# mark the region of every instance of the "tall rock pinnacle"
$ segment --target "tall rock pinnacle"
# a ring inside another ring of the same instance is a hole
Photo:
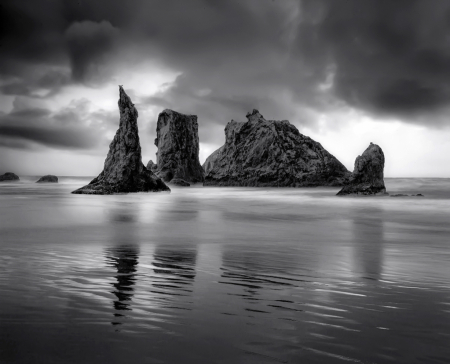
[[[386,194],[386,190],[384,182],[384,168],[385,160],[383,151],[378,145],[371,143],[364,153],[356,158],[355,163],[354,170],[348,182],[336,195],[381,195]]]
[[[199,142],[197,116],[183,114],[167,109],[159,114],[157,124],[157,137],[154,144],[158,147],[156,174],[162,178],[165,182],[183,181],[190,182],[203,182],[204,178],[204,172],[199,160]]]
[[[226,125],[225,132],[225,144],[208,157],[204,165],[206,172],[204,185],[217,186],[255,186],[278,187],[325,186],[334,186],[343,185],[350,173],[336,158],[323,148],[321,144],[300,133],[297,128],[286,120],[281,121],[267,120],[256,109],[247,115],[248,122],[238,122],[233,120]]]
[[[119,127],[110,146],[108,154],[104,164],[104,168],[100,175],[93,180],[87,185],[71,193],[77,194],[106,194],[136,192],[145,192],[170,191],[163,181],[150,171],[142,164],[141,149],[139,140],[137,120],[138,113],[133,103],[120,85],[119,92],[120,96],[118,102],[120,117],[120,122]]]

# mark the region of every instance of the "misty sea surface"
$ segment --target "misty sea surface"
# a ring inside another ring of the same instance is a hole
[[[335,197],[339,188],[223,188],[196,186],[185,188],[173,187],[171,193],[146,193],[105,196],[74,195],[69,192],[88,183],[92,178],[61,177],[59,184],[36,184],[34,177],[21,177],[21,182],[0,182],[0,363],[388,363],[450,363],[450,179],[385,179],[389,193],[422,193],[425,197]]]

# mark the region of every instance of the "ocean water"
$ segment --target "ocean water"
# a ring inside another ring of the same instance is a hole
[[[335,197],[338,188],[217,188],[207,187],[173,188],[171,193],[151,193],[105,196],[73,195],[69,192],[87,183],[91,178],[60,178],[60,184],[36,184],[31,176],[16,183],[0,183],[0,363],[381,363],[450,363],[450,179],[386,179],[389,193],[422,193],[425,197]]]

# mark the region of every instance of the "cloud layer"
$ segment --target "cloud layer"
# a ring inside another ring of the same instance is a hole
[[[329,116],[355,110],[376,120],[390,120],[434,129],[448,127],[447,113],[450,109],[450,2],[438,0],[282,0],[238,0],[222,1],[194,0],[187,2],[172,0],[101,0],[97,1],[5,0],[0,6],[0,93],[10,100],[9,108],[2,105],[0,120],[0,143],[22,149],[31,143],[62,149],[92,149],[104,144],[103,138],[115,131],[115,108],[105,110],[93,101],[88,111],[69,103],[84,99],[83,89],[105,90],[122,84],[132,92],[134,101],[144,110],[153,110],[139,119],[143,130],[154,124],[158,112],[167,107],[199,116],[201,143],[218,146],[223,140],[223,128],[231,118],[243,120],[247,111],[257,107],[268,119],[289,119],[299,127],[317,131],[326,119],[329,128],[339,128],[345,118],[333,119]],[[49,100],[48,106],[14,108],[15,98],[31,105],[36,100]],[[158,82],[163,71],[179,76],[165,84]],[[57,102],[62,94],[66,103]],[[111,122],[100,122],[107,116]]]
[[[106,143],[102,133],[106,131],[108,126],[108,119],[112,116],[105,112],[97,112],[91,113],[89,109],[90,103],[87,99],[81,99],[72,102],[69,106],[54,112],[48,109],[15,105],[14,109],[9,113],[0,115],[0,143],[7,146],[9,141],[13,140],[21,142],[13,144],[22,149],[34,149],[37,144],[41,146],[53,147],[61,149],[78,149],[89,150]]]

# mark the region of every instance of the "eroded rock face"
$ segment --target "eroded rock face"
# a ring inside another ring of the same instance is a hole
[[[226,125],[225,132],[226,140],[224,145],[213,153],[206,161],[204,165],[207,172],[204,184],[212,186],[260,186],[283,187],[320,186],[342,186],[351,173],[337,159],[323,148],[321,144],[300,133],[297,128],[285,120],[281,121],[266,120],[256,109],[247,114],[248,122],[237,122],[233,120]]]
[[[110,145],[110,149],[104,164],[104,170],[93,180],[86,186],[72,192],[76,194],[106,194],[136,192],[147,192],[170,191],[163,181],[150,171],[142,164],[141,149],[139,140],[137,120],[139,114],[130,99],[121,86],[119,86],[119,91],[120,95],[118,103],[120,114],[120,124],[115,136]]]
[[[207,158],[202,166],[204,170],[205,174],[205,176],[211,171],[216,161],[219,157],[221,154],[224,147],[223,146],[221,147],[215,151]]]
[[[46,175],[42,177],[35,183],[58,183],[58,177],[53,175]]]
[[[0,181],[16,181],[21,179],[15,174],[10,172],[9,172],[4,173],[6,174],[0,175]]]
[[[202,182],[204,179],[204,172],[199,160],[199,144],[197,115],[186,115],[167,109],[159,114],[157,125],[157,137],[154,144],[158,147],[156,174],[162,178],[165,182],[169,182],[173,179],[180,179],[189,182]]]
[[[371,143],[364,153],[356,158],[354,170],[347,184],[339,191],[337,195],[381,195],[386,194],[386,190],[384,182],[384,168],[385,160],[383,151],[378,145]]]

